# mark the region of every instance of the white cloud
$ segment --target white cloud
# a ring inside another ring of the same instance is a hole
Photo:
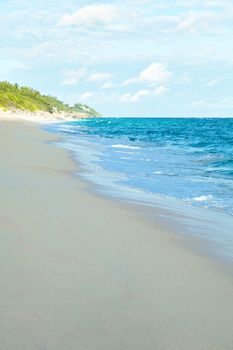
[[[137,76],[133,78],[124,81],[122,85],[125,86],[129,85],[133,83],[140,83],[154,84],[168,81],[172,76],[172,72],[168,70],[167,65],[160,63],[154,63],[150,65],[145,69]]]
[[[62,82],[61,84],[64,85],[68,85],[72,86],[77,85],[78,82],[84,78],[85,78],[87,73],[85,69],[83,67],[82,69],[76,70],[72,70],[68,71],[65,73],[65,77]]]
[[[139,78],[140,81],[143,81],[151,83],[159,82],[163,82],[168,80],[171,78],[172,74],[167,68],[168,67],[164,64],[158,63],[153,63],[140,73]]]
[[[98,72],[91,74],[85,68],[81,68],[81,69],[66,71],[64,75],[64,78],[61,84],[62,85],[68,85],[73,86],[77,85],[80,81],[93,82],[99,83],[104,82],[107,80],[111,79],[113,75],[111,73],[105,72]]]
[[[128,93],[123,94],[120,98],[120,101],[123,102],[138,102],[141,98],[146,96],[150,94],[150,91],[148,90],[142,89],[140,90],[134,94]]]
[[[205,85],[204,83],[204,87],[210,87],[216,85],[219,81],[219,79],[215,79],[208,81]]]
[[[161,96],[168,91],[169,91],[169,89],[162,85],[152,90],[146,89],[141,89],[135,93],[126,93],[121,96],[120,99],[121,102],[137,102],[146,96]]]
[[[183,32],[197,33],[204,30],[210,30],[212,31],[215,27],[212,22],[216,22],[222,19],[222,14],[219,15],[219,14],[211,12],[188,12],[180,17],[176,26],[175,30],[176,32],[180,32],[185,31]]]
[[[203,108],[204,107],[212,109],[224,109],[233,108],[233,99],[231,98],[224,98],[222,101],[218,102],[211,102],[205,99],[201,99],[192,103],[192,106],[195,107],[199,107]]]
[[[90,99],[92,96],[93,98],[93,93],[89,91],[87,91],[83,93],[80,95],[80,100],[83,101]]]
[[[154,95],[158,96],[162,95],[170,90],[164,86],[160,86],[154,90]]]
[[[125,80],[122,82],[122,86],[127,86],[131,84],[138,83],[139,81],[137,77],[133,77],[135,78],[132,78]]]
[[[195,31],[196,25],[199,18],[197,15],[198,14],[189,14],[180,19],[176,27],[176,31],[182,31],[187,30],[193,32]]]
[[[103,72],[99,72],[92,74],[88,79],[89,81],[100,82],[108,80],[112,78],[112,74],[111,73]]]
[[[115,87],[115,85],[111,82],[108,82],[104,83],[102,86],[101,84],[101,89],[110,89]]]
[[[119,10],[117,6],[106,4],[94,4],[86,6],[81,8],[77,11],[70,15],[64,15],[61,19],[59,23],[60,25],[64,26],[77,25],[90,27],[98,25],[110,25],[119,18]]]

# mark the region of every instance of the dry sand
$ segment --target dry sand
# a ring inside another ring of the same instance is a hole
[[[65,151],[53,147],[44,141],[54,138],[29,122],[1,121],[0,126],[0,264],[0,349],[7,350],[202,350],[233,350],[233,277],[216,262],[210,258],[196,254],[181,244],[183,238],[168,232],[144,219],[132,208],[93,195],[87,191],[81,180],[69,173],[78,170]]]
[[[0,107],[0,120],[18,121],[21,120],[28,121],[36,123],[49,123],[63,121],[74,121],[78,119],[87,118],[88,116],[84,113],[75,113],[73,114],[65,112],[57,112],[51,113],[43,111],[32,112],[28,111],[19,110],[15,111],[9,110],[3,111]]]

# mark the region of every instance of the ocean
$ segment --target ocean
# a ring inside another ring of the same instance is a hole
[[[186,217],[194,216],[196,223],[201,216],[203,222],[196,230],[194,223],[190,224],[192,233],[201,237],[215,245],[221,254],[233,258],[233,119],[217,118],[94,118],[71,122],[58,123],[45,126],[47,130],[60,134],[63,138],[58,144],[72,152],[72,156],[82,164],[84,170],[83,177],[88,180],[99,185],[100,190],[105,194],[145,205],[167,207],[186,212]]]

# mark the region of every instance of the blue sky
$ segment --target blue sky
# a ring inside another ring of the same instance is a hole
[[[0,0],[0,79],[34,87],[45,93],[54,95],[71,104],[78,102],[86,103],[95,108],[105,116],[233,116],[233,0],[132,0],[118,1],[32,0]]]

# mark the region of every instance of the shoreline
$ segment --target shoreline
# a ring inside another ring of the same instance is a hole
[[[24,120],[11,122],[1,121],[0,142],[3,156],[1,162],[1,217],[0,224],[1,242],[1,255],[0,275],[2,279],[0,310],[2,317],[1,337],[2,345],[6,350],[16,349],[23,350],[43,349],[76,350],[78,345],[80,349],[158,349],[177,350],[215,349],[231,350],[233,339],[232,331],[233,319],[232,291],[233,277],[216,261],[206,256],[198,255],[185,247],[189,239],[165,231],[162,225],[148,221],[131,206],[94,195],[85,189],[89,186],[77,177],[69,175],[77,171],[76,165],[69,157],[66,151],[49,145],[47,141],[56,140],[56,136],[40,130],[37,125]]]
[[[45,126],[42,129],[60,137],[59,141],[55,142],[53,146],[66,150],[72,159],[81,169],[78,175],[82,180],[88,183],[90,193],[109,199],[132,206],[139,212],[143,210],[146,216],[155,223],[159,220],[164,223],[165,230],[170,231],[175,231],[180,235],[187,236],[192,240],[200,242],[198,251],[220,260],[232,265],[233,260],[232,249],[232,233],[233,217],[227,212],[212,207],[202,206],[197,206],[178,198],[160,195],[155,193],[150,193],[136,188],[114,183],[112,177],[118,178],[118,174],[107,170],[100,166],[96,168],[91,166],[91,160],[95,161],[95,156],[91,159],[91,152],[83,146],[83,139],[81,135],[81,141],[69,139],[69,135],[60,134],[59,123],[55,126]]]
[[[82,119],[89,118],[91,118],[84,114],[78,113],[73,114],[65,112],[56,112],[52,113],[41,111],[34,112],[19,110],[15,111],[7,110],[9,111],[4,111],[0,109],[0,122],[1,120],[18,121],[26,121],[35,123],[39,124],[56,123],[54,122],[76,121]]]

